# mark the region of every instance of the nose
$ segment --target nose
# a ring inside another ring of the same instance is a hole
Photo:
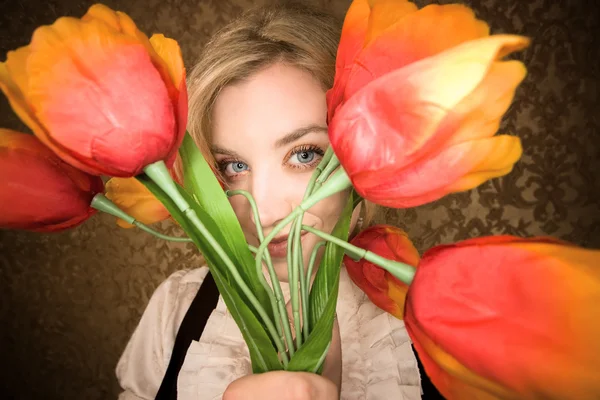
[[[286,180],[282,173],[273,169],[262,171],[253,170],[250,192],[257,205],[259,215],[261,224],[267,233],[280,221],[293,211],[293,189]],[[256,223],[253,212],[251,216],[252,223]]]

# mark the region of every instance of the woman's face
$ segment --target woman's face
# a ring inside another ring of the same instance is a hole
[[[329,144],[326,121],[327,111],[325,93],[321,86],[310,74],[294,67],[279,63],[258,72],[245,81],[228,86],[218,95],[213,112],[212,150],[227,187],[232,190],[242,189],[251,193],[256,202],[265,236],[302,201],[309,179],[323,155]],[[304,214],[303,224],[330,233],[335,225],[348,197],[348,191],[324,199]],[[249,244],[259,246],[254,217],[249,203],[242,195],[229,198]],[[269,248],[275,269],[280,280],[287,281],[287,237],[290,229],[289,225],[278,233]],[[305,268],[313,248],[320,239],[303,231],[302,240]]]

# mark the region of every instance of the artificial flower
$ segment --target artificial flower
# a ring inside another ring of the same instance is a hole
[[[2,185],[0,192],[0,228],[19,229],[34,231],[57,231],[74,227],[82,223],[97,211],[89,206],[94,196],[103,192],[103,182],[99,177],[90,175],[71,166],[63,161],[38,140],[35,136],[0,128],[0,181]]]
[[[520,82],[524,79],[526,71],[521,61],[503,61],[508,54],[525,48],[529,42],[528,38],[512,35],[489,35],[489,29],[468,7],[460,5],[429,5],[420,10],[409,1],[371,0],[354,0],[345,21],[338,54],[334,87],[327,92],[330,143],[358,193],[365,198],[380,205],[397,208],[413,207],[434,201],[450,193],[471,189],[489,179],[509,173],[523,152],[519,138],[507,135],[494,136]]]
[[[155,35],[149,40],[126,14],[114,11],[105,6],[98,4],[91,7],[83,18],[60,17],[53,25],[39,27],[34,33],[30,45],[8,52],[6,62],[0,64],[0,87],[7,97],[14,111],[42,142],[68,163],[91,174],[124,177],[137,175],[149,164],[162,160],[172,165],[185,131],[187,116],[187,97],[185,83],[185,72],[178,43],[161,35]]]
[[[139,181],[135,178],[111,178],[106,185],[106,196],[122,210],[140,222],[147,225],[162,221],[168,219],[171,215],[162,202],[161,202]],[[134,226],[121,219],[117,219],[117,224],[124,228],[130,228]],[[173,178],[177,181],[174,172],[171,170]]]
[[[346,255],[343,262],[351,279],[369,298],[375,305],[400,319],[403,317],[404,305],[408,286],[382,268],[364,259],[356,261]],[[390,260],[399,261],[416,267],[419,261],[419,254],[407,235],[402,229],[388,225],[374,225],[362,231],[353,238],[350,243]]]
[[[523,238],[500,236],[471,239],[456,244],[435,247],[423,255],[407,295],[404,321],[428,376],[447,399],[569,399],[588,400],[597,399],[600,392],[600,272],[600,251],[586,249],[550,238]]]

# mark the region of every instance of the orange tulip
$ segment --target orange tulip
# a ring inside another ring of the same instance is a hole
[[[101,178],[84,173],[64,162],[45,146],[34,136],[5,129],[0,129],[0,181],[3,187],[0,191],[0,228],[39,231],[59,231],[79,225],[97,212],[89,206],[95,194],[103,192],[103,183]]]
[[[471,239],[457,244],[435,247],[424,254],[408,292],[404,320],[425,369],[432,381],[447,399],[569,399],[586,400],[599,399],[600,392],[600,251],[585,249],[550,238],[525,239],[507,236]]]
[[[380,267],[363,259],[356,261],[345,255],[344,264],[352,281],[363,291],[375,305],[398,318],[402,319],[408,286]],[[414,266],[419,263],[419,254],[405,232],[399,228],[388,225],[375,225],[364,230],[351,240],[351,244],[364,249],[391,260],[398,261]]]
[[[512,136],[502,135],[494,137],[503,115],[512,101],[516,88],[527,72],[519,61],[503,61],[504,56],[528,46],[528,38],[511,35],[490,35],[488,26],[476,18],[470,9],[461,5],[431,5],[419,10],[411,2],[399,0],[354,0],[347,14],[339,47],[334,86],[327,94],[330,142],[359,195],[373,202],[395,208],[413,207],[439,199],[447,194],[470,189],[489,179],[509,173],[522,152],[520,140]]]
[[[139,221],[147,225],[162,221],[172,217],[166,208],[144,185],[134,178],[111,178],[106,185],[106,196],[122,210]],[[182,185],[183,181],[181,168],[170,168],[171,177],[179,184]],[[118,218],[117,224],[124,228],[130,228],[134,226]],[[224,187],[221,181],[221,187]]]
[[[8,53],[6,63],[0,63],[0,87],[8,98],[12,108],[42,142],[68,163],[91,174],[125,177],[137,175],[150,163],[163,160],[172,165],[185,131],[187,116],[187,99],[184,68],[179,47],[176,42],[161,35],[155,35],[149,40],[126,14],[113,11],[104,5],[93,5],[81,20],[66,17],[58,19],[53,25],[40,27],[34,33],[30,44]]]
[[[134,178],[111,178],[106,185],[106,197],[119,207],[122,210],[140,222],[147,225],[165,220],[170,217],[170,213],[162,203],[140,182]],[[119,218],[116,223],[123,228],[130,228],[134,226]],[[173,171],[171,176],[177,181]]]

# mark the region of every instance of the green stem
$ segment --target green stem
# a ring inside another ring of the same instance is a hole
[[[293,211],[277,224],[271,232],[266,236],[264,240],[257,249],[256,256],[256,269],[258,270],[263,266],[261,261],[264,253],[268,245],[273,238],[286,226],[295,219],[295,217],[303,210],[299,207],[293,210]]]
[[[302,294],[302,298],[303,304],[307,304],[307,309],[303,325],[303,329],[305,338],[306,341],[310,332],[310,320],[308,317],[308,305],[310,285],[309,283],[311,279],[314,267],[318,253],[318,250],[322,247],[328,242],[323,241],[316,244],[311,253],[311,254],[306,275],[306,279],[307,283]]]
[[[296,343],[298,350],[303,343],[302,328],[300,322],[300,316],[299,291],[303,290],[302,277],[304,276],[304,272],[301,249],[302,216],[301,212],[294,222],[291,229],[290,234],[292,238],[288,240],[288,246],[293,246],[292,265],[293,277],[290,281],[292,308],[296,334]],[[300,289],[298,286],[299,280],[300,278]],[[302,309],[304,309],[306,305],[302,305]],[[288,248],[288,255],[290,252]]]
[[[100,193],[95,195],[90,205],[91,207],[121,219],[130,224],[135,226],[144,231],[154,236],[164,240],[175,242],[193,242],[191,238],[169,236],[156,231],[139,221],[119,208],[103,194]]]
[[[307,340],[310,332],[310,327],[308,315],[309,311],[308,297],[310,284],[310,274],[305,274],[304,267],[304,262],[301,249],[301,227],[298,223],[292,231],[294,247],[293,268],[295,270],[301,268],[300,277],[300,284],[302,315],[302,329],[305,341]],[[311,176],[303,197],[303,201],[310,197],[314,190],[316,182],[335,156],[333,149],[330,145],[326,151],[322,159]],[[295,220],[302,222],[304,214],[303,210]]]
[[[364,259],[384,269],[403,282],[408,285],[411,283],[416,271],[415,267],[409,265],[401,262],[387,259],[364,249],[360,248],[340,239],[312,227],[303,225],[303,229],[316,235],[323,239],[333,243],[341,247],[350,255],[359,259],[365,258]]]
[[[192,238],[187,238],[175,237],[162,234],[154,230],[142,223],[136,220],[133,224],[134,225],[142,230],[155,236],[161,239],[174,242],[193,242]]]
[[[326,241],[322,241],[318,243],[317,243],[313,249],[310,259],[308,267],[307,276],[311,279],[319,248],[324,246],[328,243]],[[308,296],[308,291],[307,294]]]
[[[273,287],[272,289],[269,285],[262,271],[262,263],[261,269],[256,271],[260,281],[267,293],[269,297],[273,311],[275,320],[279,322],[277,326],[279,335],[284,341],[283,333],[288,322],[286,309],[281,286],[273,266],[271,257],[268,251],[264,253],[264,259]],[[245,197],[250,204],[254,217],[258,238],[261,243],[264,239],[264,234],[257,205],[253,197],[249,192],[242,190],[225,191],[228,197],[237,195],[241,195]],[[291,333],[290,338],[291,341]]]
[[[268,245],[271,241],[278,233],[295,219],[323,199],[347,189],[351,187],[351,181],[342,167],[339,167],[323,185],[323,186],[303,200],[301,204],[275,226],[272,231],[268,234],[258,248],[256,255],[256,269],[261,269],[263,255]]]
[[[333,154],[330,159],[327,165],[320,174],[315,183],[315,188],[316,190],[320,189],[323,184],[336,169],[340,164],[339,160],[335,154]]]
[[[204,237],[219,256],[242,291],[259,314],[282,357],[284,365],[287,366],[288,361],[284,346],[278,335],[275,327],[262,305],[254,295],[240,275],[239,272],[220,244],[215,239],[180,193],[172,179],[166,166],[163,160],[149,165],[143,171],[170,197],[180,210]],[[261,262],[262,258],[262,254],[257,261]]]
[[[292,212],[276,225],[272,231],[268,234],[260,245],[257,250],[255,259],[256,265],[256,271],[261,270],[262,266],[262,259],[266,249],[271,240],[288,224],[293,221],[296,216],[302,211],[300,208],[295,208]],[[290,355],[293,355],[295,351],[290,328],[289,323],[284,323],[284,330],[290,353]],[[288,279],[290,279],[290,266],[288,262]],[[287,315],[287,309],[283,315]]]
[[[307,324],[308,318],[309,305],[307,301],[308,297],[304,295],[307,290],[309,280],[308,280],[304,266],[305,266],[303,256],[301,240],[301,224],[303,216],[301,214],[298,221],[298,226],[295,233],[296,247],[299,249],[297,255],[297,261],[300,266],[300,297],[302,316],[302,324],[304,337],[302,338],[306,341],[309,333]]]
[[[311,177],[307,186],[303,200],[312,194],[316,181],[320,175],[327,166],[329,162],[334,154],[333,150],[331,146],[329,146],[326,151],[322,159],[311,176]]]
[[[294,276],[293,261],[291,247],[291,242],[293,238],[293,229],[298,220],[293,220],[290,230],[288,234],[288,250],[286,256],[288,277],[288,281],[290,293],[290,299],[292,306],[292,315],[294,326],[295,331],[298,324],[300,322],[296,320],[294,312]],[[292,356],[295,352],[295,349],[293,341],[289,343],[288,348]]]
[[[321,187],[316,190],[302,202],[298,208],[304,211],[306,211],[320,201],[330,196],[352,187],[352,184],[344,169],[340,166]]]
[[[257,263],[262,259],[262,255],[270,242],[280,231],[302,213],[308,210],[318,202],[328,197],[351,187],[352,185],[350,180],[343,168],[340,167],[322,187],[309,196],[297,207],[274,227],[274,229],[266,236],[264,241],[262,242],[257,251],[258,258]]]

